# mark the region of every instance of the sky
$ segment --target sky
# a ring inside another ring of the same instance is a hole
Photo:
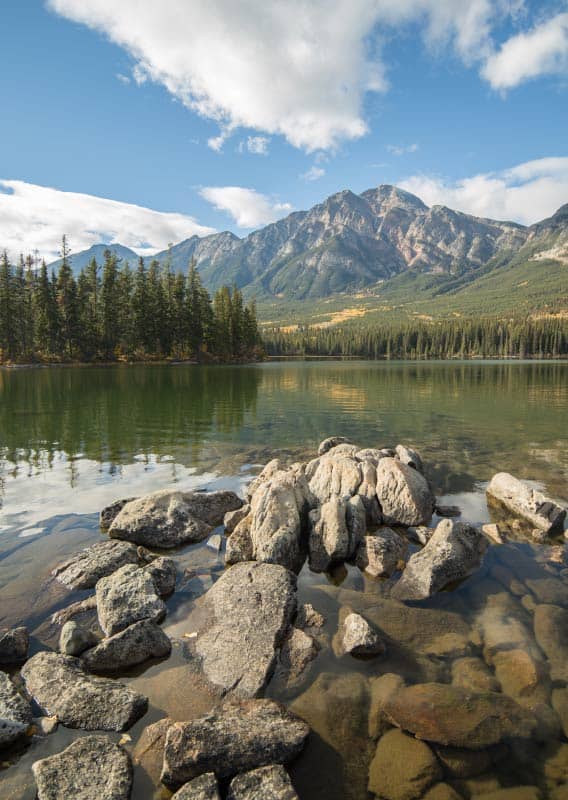
[[[549,215],[568,200],[568,0],[258,0],[5,0],[0,6],[1,63],[0,72],[0,249],[55,258],[63,232],[76,252],[98,242],[119,242],[147,255],[191,236],[232,229],[239,237],[299,209],[306,209],[343,188],[358,192],[383,183],[396,184],[420,196],[428,204],[443,204],[469,213],[530,224]]]

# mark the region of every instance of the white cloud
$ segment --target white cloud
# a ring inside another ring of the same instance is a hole
[[[288,203],[281,203],[253,189],[235,186],[228,186],[224,187],[203,187],[200,191],[201,196],[220,210],[229,214],[240,228],[248,229],[261,227],[282,217],[293,211],[293,206]]]
[[[417,152],[420,146],[416,143],[413,143],[409,145],[392,145],[390,144],[386,145],[386,150],[396,156],[400,156]]]
[[[132,82],[131,81],[130,77],[121,73],[117,73],[116,76],[118,80],[124,84],[129,84]]]
[[[85,194],[63,191],[15,180],[0,180],[0,249],[6,249],[12,257],[37,251],[49,261],[57,257],[62,235],[67,233],[74,253],[98,243],[118,242],[145,256],[165,248],[171,242],[177,242],[193,235],[207,235],[215,230],[198,224],[192,217],[183,214],[159,212],[144,207]]]
[[[449,181],[441,178],[421,175],[413,176],[401,182],[400,187],[417,195],[429,205],[441,204],[476,216],[515,221],[525,224],[531,224],[549,216],[568,200],[568,157],[541,159],[523,163],[507,170],[481,174],[455,181]]]
[[[544,75],[568,74],[568,13],[561,13],[539,24],[529,31],[520,33],[507,40],[496,53],[490,56],[482,70],[483,75],[495,89],[504,90],[512,88],[526,81]]]
[[[220,150],[228,132],[242,127],[269,134],[281,134],[293,145],[309,152],[334,149],[344,141],[362,137],[369,130],[362,111],[367,92],[383,92],[388,88],[387,69],[381,54],[381,42],[402,27],[414,25],[432,51],[450,47],[466,64],[480,63],[494,52],[493,31],[505,17],[515,13],[524,0],[335,0],[331,7],[327,0],[289,0],[282,2],[259,0],[160,0],[46,0],[53,11],[106,34],[114,42],[126,49],[135,61],[134,76],[138,82],[149,79],[159,83],[191,109],[221,125],[221,136],[210,139],[210,146]]]
[[[268,155],[268,147],[270,140],[268,137],[260,136],[248,136],[246,143],[246,147],[249,152],[253,154],[262,155]]]
[[[303,179],[308,182],[316,181],[322,178],[326,173],[326,169],[314,165],[304,173],[299,176]]]

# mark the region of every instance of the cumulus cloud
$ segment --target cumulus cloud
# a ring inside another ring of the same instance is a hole
[[[193,235],[207,235],[215,230],[198,224],[192,217],[177,213],[166,213],[131,204],[79,193],[62,191],[15,180],[0,180],[0,249],[6,249],[12,257],[37,250],[41,257],[51,260],[57,257],[62,235],[67,233],[74,252],[89,248],[92,244],[117,242],[129,247],[142,255],[148,255],[165,248],[171,242],[177,242]]]
[[[409,145],[393,145],[389,144],[385,147],[389,152],[396,156],[400,156],[417,152],[420,146],[416,143],[413,143]]]
[[[316,181],[322,178],[326,173],[326,169],[314,165],[300,176],[304,181],[311,182]]]
[[[421,175],[413,176],[400,183],[401,187],[417,195],[429,205],[441,204],[476,216],[515,221],[525,224],[532,224],[549,216],[568,200],[568,157],[554,157],[525,162],[504,171],[479,174],[456,181],[449,181],[441,178]]]
[[[495,89],[506,90],[517,86],[525,81],[545,75],[568,74],[568,13],[561,13],[543,22],[527,32],[522,32],[508,39],[497,52],[489,57],[482,70],[483,75]]]
[[[124,0],[46,0],[49,7],[57,13],[99,31],[129,52],[135,63],[134,75],[137,82],[147,79],[160,83],[192,110],[220,124],[221,135],[210,139],[209,145],[220,151],[227,134],[240,127],[283,136],[293,145],[307,151],[332,150],[344,141],[358,139],[368,131],[363,113],[364,99],[367,92],[383,92],[388,88],[387,67],[381,52],[381,43],[403,26],[415,26],[431,50],[449,47],[467,64],[476,64],[491,56],[494,50],[493,31],[505,17],[515,13],[524,0],[334,0],[331,14],[328,0],[288,0],[284,3],[249,0],[237,3],[231,0]]]
[[[218,209],[229,214],[240,228],[248,229],[257,228],[275,221],[293,211],[293,206],[288,203],[281,203],[253,189],[235,186],[227,186],[223,187],[203,187],[200,191],[201,196]]]

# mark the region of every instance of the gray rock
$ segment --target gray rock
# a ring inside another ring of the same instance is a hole
[[[225,563],[228,565],[254,560],[253,553],[253,545],[250,532],[251,520],[251,516],[249,513],[236,527],[227,541],[225,555]]]
[[[131,497],[119,500],[102,509],[99,516],[99,523],[101,528],[108,529],[118,514],[126,504],[139,498],[136,497]]]
[[[0,664],[18,664],[23,662],[27,659],[29,644],[29,635],[27,629],[23,626],[0,632]]]
[[[34,726],[37,730],[38,735],[43,736],[47,736],[56,731],[58,727],[58,719],[54,716],[50,717],[46,716],[42,716],[33,719]]]
[[[104,800],[129,800],[132,786],[132,768],[129,755],[120,747],[105,737],[91,735],[76,740],[62,752],[35,762],[32,768],[38,791],[38,800]]]
[[[254,697],[264,688],[274,669],[278,650],[287,635],[296,610],[296,578],[292,573],[279,565],[249,562],[235,565],[225,572],[203,598],[203,608],[207,622],[197,638],[196,651],[202,658],[203,669],[208,679],[225,692],[231,691],[242,697]]]
[[[230,782],[227,800],[298,800],[298,796],[284,767],[280,765],[270,765],[239,775]]]
[[[149,563],[145,570],[152,578],[157,594],[161,597],[166,597],[170,595],[174,592],[176,583],[176,567],[175,563],[172,559],[165,557],[158,557]]]
[[[373,577],[390,577],[397,569],[400,562],[405,560],[407,548],[405,540],[398,534],[388,527],[383,527],[364,537],[357,550],[355,560],[357,567]]]
[[[147,698],[124,685],[113,680],[94,677],[86,673],[80,659],[46,651],[35,654],[22,668],[22,675],[28,692],[47,715],[56,715],[62,724],[68,727],[89,730],[104,730],[123,731],[135,723],[147,710]]]
[[[400,462],[413,468],[423,474],[424,471],[422,458],[416,450],[407,446],[399,444],[395,449],[396,456],[400,461]]]
[[[209,537],[205,545],[212,550],[218,554],[221,549],[223,540],[220,534],[214,534]]]
[[[310,512],[309,555],[309,563],[312,570],[318,572],[329,570],[333,565],[344,562],[354,556],[357,548],[364,537],[366,526],[366,516],[364,506],[360,496],[354,496],[346,500],[333,494],[330,499],[319,507]]]
[[[109,576],[98,581],[96,586],[97,608],[99,623],[106,636],[112,635],[142,619],[151,619],[159,623],[165,616],[166,610],[164,602],[158,597],[152,576],[144,569],[138,568],[132,565],[126,565]]]
[[[377,496],[381,509],[384,523],[388,525],[401,525],[405,526],[428,525],[431,519],[435,503],[435,499],[426,480],[418,471],[394,458],[384,458],[379,461],[377,468]]]
[[[563,524],[566,516],[566,510],[540,492],[528,486],[508,473],[497,473],[491,480],[486,490],[489,499],[495,500],[513,514],[526,520],[534,527],[549,533],[562,531]]]
[[[98,639],[93,632],[82,627],[74,621],[68,621],[63,626],[60,634],[59,645],[60,652],[66,655],[73,656],[78,656],[86,650],[94,646],[98,643]]]
[[[367,460],[371,461],[374,465],[376,467],[381,459],[387,457],[393,457],[396,453],[392,450],[373,448],[365,448],[356,452],[356,458],[363,462]]]
[[[424,548],[410,558],[402,576],[393,589],[392,596],[400,600],[413,600],[424,599],[441,590],[450,583],[467,577],[479,567],[488,543],[479,530],[467,524],[444,519],[438,525],[434,534]]]
[[[219,491],[206,493],[173,491],[165,489],[130,502],[125,505],[113,521],[109,529],[109,536],[114,539],[121,539],[150,547],[171,548],[186,544],[198,542],[208,537],[213,528],[222,523],[225,513],[241,507],[242,501],[235,493],[228,491]]]
[[[343,621],[341,629],[339,633],[340,637],[340,647],[342,652],[356,656],[373,656],[382,654],[385,650],[385,646],[378,634],[374,631],[366,620],[361,615],[354,613],[349,613]]]
[[[168,786],[177,786],[207,772],[215,772],[219,780],[266,765],[287,763],[300,753],[309,732],[308,726],[296,716],[271,700],[259,699],[227,703],[196,720],[174,723],[168,730],[164,752],[162,780]]]
[[[7,674],[0,670],[0,749],[7,747],[21,739],[24,739],[32,722],[32,712],[29,703],[18,692]]]
[[[329,437],[322,441],[318,447],[318,456],[323,456],[330,450],[342,444],[351,444],[350,440],[343,436],[333,436]]]
[[[317,655],[319,649],[315,640],[299,628],[293,627],[283,644],[281,650],[273,681],[278,682],[279,686],[286,690],[297,687],[303,680],[309,664]]]
[[[266,464],[258,475],[250,482],[245,491],[245,495],[246,499],[249,504],[256,491],[260,485],[269,481],[276,472],[286,470],[285,464],[280,459],[276,458]]]
[[[321,628],[325,623],[325,618],[318,612],[314,608],[311,604],[307,603],[301,605],[298,610],[298,613],[295,622],[295,626],[301,629],[312,628]]]
[[[357,493],[363,479],[362,467],[360,462],[352,455],[338,453],[332,450],[319,459],[309,483],[310,492],[316,497],[321,505],[333,498],[346,501]]]
[[[69,588],[75,590],[92,589],[100,579],[109,575],[126,564],[138,564],[139,560],[136,546],[127,542],[106,540],[97,543],[66,560],[55,568],[52,573],[56,579]]]
[[[382,517],[376,491],[376,464],[379,462],[369,458],[361,459],[361,468],[362,480],[358,488],[358,495],[360,496],[366,511],[366,521],[368,525],[378,525],[382,521]],[[360,452],[356,455],[360,458]]]
[[[218,784],[215,774],[211,772],[201,775],[185,784],[172,796],[171,800],[221,800]]]
[[[461,516],[461,510],[458,506],[452,505],[444,505],[436,504],[435,511],[439,516],[444,517],[452,518]]]
[[[152,620],[144,619],[132,625],[99,643],[96,647],[86,651],[83,655],[83,662],[90,671],[98,673],[109,673],[119,671],[141,663],[151,658],[163,658],[169,655],[171,651],[171,641],[162,629]]]
[[[425,546],[434,534],[436,528],[432,528],[425,526],[409,526],[406,531],[407,538],[410,540]]]
[[[226,513],[223,522],[226,536],[230,536],[238,525],[250,512],[250,504],[245,504],[240,508]]]

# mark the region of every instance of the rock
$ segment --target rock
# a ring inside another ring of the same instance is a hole
[[[422,739],[447,746],[461,747],[471,749],[483,749],[511,737],[528,738],[533,731],[536,723],[533,715],[507,696],[494,693],[475,694],[451,685],[434,683],[410,686],[401,690],[385,704],[384,710],[387,717],[392,723]]]
[[[312,494],[316,497],[320,504],[324,504],[333,498],[346,501],[357,493],[362,481],[362,466],[353,456],[339,453],[333,450],[321,457],[313,475],[309,482],[309,488]]]
[[[438,516],[452,518],[461,516],[461,510],[458,506],[452,505],[444,505],[436,504],[435,508],[435,512]]]
[[[568,688],[557,688],[552,691],[552,706],[557,713],[561,721],[563,731],[565,736],[568,738]]]
[[[76,740],[62,752],[35,762],[32,768],[38,791],[38,800],[93,800],[129,800],[132,786],[132,768],[129,756],[123,749],[105,737],[91,735]]]
[[[541,604],[536,607],[534,614],[534,631],[537,642],[548,658],[550,666],[550,675],[552,680],[559,680],[568,681],[568,611],[553,605]]]
[[[101,541],[75,555],[57,566],[52,572],[56,579],[69,588],[75,590],[81,590],[93,588],[100,579],[111,574],[126,564],[137,565],[139,561],[136,547],[128,542],[116,541]]]
[[[325,617],[315,610],[311,604],[307,603],[301,605],[298,610],[297,616],[295,622],[296,627],[303,629],[312,627],[321,628],[325,623]]]
[[[111,636],[138,621],[144,619],[149,619],[159,622],[165,617],[166,609],[164,602],[158,597],[153,579],[149,572],[131,565],[126,565],[109,576],[98,581],[96,586],[97,608],[99,623],[106,636]]]
[[[310,513],[309,558],[310,569],[317,572],[327,571],[333,566],[341,563],[353,556],[360,542],[363,538],[366,525],[365,511],[361,498],[357,496],[346,500],[333,496],[331,499]]]
[[[338,643],[340,652],[356,656],[374,656],[379,655],[385,652],[385,647],[384,643],[376,632],[371,627],[367,621],[360,615],[355,613],[348,613],[344,618],[338,633],[339,641]]]
[[[383,527],[364,537],[356,552],[356,565],[372,577],[390,577],[399,567],[400,562],[404,561],[407,549],[404,539],[388,527]]]
[[[534,659],[530,652],[525,650],[513,649],[511,650],[497,651],[493,659],[495,674],[501,685],[503,692],[516,700],[538,695],[544,703],[548,700],[548,688],[546,684],[546,671],[543,663]]]
[[[281,686],[286,689],[297,687],[300,683],[309,664],[317,655],[319,648],[314,639],[299,628],[293,627],[281,648],[277,667],[275,672],[274,679]]]
[[[171,641],[162,629],[152,620],[144,619],[105,639],[96,646],[83,654],[83,662],[89,671],[97,673],[110,673],[120,671],[144,662],[151,658],[163,658],[169,655],[171,651]]]
[[[434,748],[439,761],[442,765],[447,776],[460,779],[478,776],[490,768],[493,754],[491,750],[471,750],[460,748],[438,746]]]
[[[203,669],[207,678],[224,692],[232,691],[242,697],[254,697],[264,688],[270,677],[276,662],[277,651],[285,639],[296,611],[296,579],[293,573],[278,565],[262,563],[244,563],[235,565],[225,572],[203,598],[204,615],[212,617],[197,638],[196,649],[202,660]]]
[[[247,500],[249,504],[256,491],[260,485],[269,481],[276,472],[281,471],[285,471],[286,467],[280,459],[276,458],[266,464],[262,470],[251,482],[246,489],[245,494]]]
[[[365,459],[361,461],[362,480],[358,490],[358,494],[361,498],[366,512],[366,524],[373,526],[380,524],[382,520],[382,517],[376,493],[376,463],[379,462],[371,459]]]
[[[449,584],[462,579],[474,572],[480,565],[487,544],[479,530],[467,524],[446,519],[439,523],[433,536],[424,548],[410,558],[402,576],[393,589],[392,596],[400,600],[416,600],[426,598],[439,591]]]
[[[63,625],[60,636],[59,643],[59,649],[62,654],[73,656],[78,656],[86,650],[94,646],[98,643],[98,639],[93,632],[82,627],[77,623],[73,621],[68,621]]]
[[[434,783],[442,779],[442,771],[433,753],[426,744],[398,730],[391,730],[384,734],[379,741],[376,752],[369,769],[369,791],[387,800],[414,800],[422,797],[425,791]]]
[[[489,498],[495,500],[515,515],[521,517],[526,520],[534,527],[549,533],[562,531],[563,525],[566,515],[566,510],[540,492],[528,486],[508,473],[501,472],[493,476],[486,490]]]
[[[231,535],[237,526],[250,512],[250,504],[245,504],[240,508],[226,513],[223,520],[224,529],[227,536]]]
[[[7,674],[0,670],[0,749],[7,747],[20,740],[25,738],[32,721],[32,712],[29,703],[18,692]]]
[[[336,447],[341,444],[351,444],[350,440],[343,436],[332,436],[322,441],[319,446],[317,452],[320,457],[326,454],[331,449]]]
[[[299,800],[298,796],[284,767],[280,765],[270,765],[239,775],[231,781],[226,800]]]
[[[431,519],[435,501],[426,479],[415,469],[393,458],[384,458],[379,461],[377,468],[377,496],[381,509],[384,523],[388,525],[398,525],[407,526],[428,525]]]
[[[162,767],[164,746],[168,729],[173,724],[173,720],[168,717],[163,717],[156,722],[144,727],[137,740],[132,752],[133,764],[147,775],[150,782],[155,785],[159,784]],[[170,677],[168,673],[164,673],[167,681]],[[155,704],[160,707],[159,699]],[[164,676],[160,675],[162,681]]]
[[[516,786],[512,788],[505,788],[494,791],[483,793],[483,800],[542,800],[542,795],[540,789],[535,786]]]
[[[251,518],[250,514],[239,523],[232,534],[227,541],[225,556],[225,564],[232,565],[237,563],[250,561],[254,560],[253,555],[253,546],[250,532]]]
[[[524,650],[532,654],[536,658],[540,659],[542,655],[534,640],[531,632],[524,621],[526,615],[521,605],[507,594],[501,593],[488,598],[485,609],[478,618],[478,624],[483,636],[483,654],[485,661],[489,664],[493,664],[496,653],[506,650]]]
[[[187,783],[172,796],[171,800],[221,800],[218,784],[215,774],[212,772],[203,774]]]
[[[448,783],[438,783],[428,790],[423,797],[423,800],[462,800],[462,796],[455,791]]]
[[[426,526],[411,526],[407,528],[406,533],[408,539],[425,546],[431,538],[435,532],[435,528],[431,528]]]
[[[206,542],[206,546],[215,552],[219,553],[221,549],[223,541],[220,534],[213,534],[208,538]]]
[[[42,736],[47,736],[56,731],[58,727],[58,720],[56,716],[42,716],[33,719],[34,725],[37,729],[38,734]]]
[[[375,467],[382,458],[389,457],[394,457],[396,451],[388,449],[369,448],[365,448],[356,452],[356,458],[362,462],[366,460],[371,461]]]
[[[50,621],[55,625],[63,625],[74,617],[79,615],[97,609],[96,596],[92,595],[82,600],[72,603],[66,607],[52,614]]]
[[[310,729],[303,721],[271,700],[244,700],[239,702],[232,701],[196,720],[174,723],[168,730],[164,752],[162,780],[166,785],[175,787],[204,773],[213,772],[221,779],[262,766],[287,763],[300,753]]]
[[[164,557],[157,557],[144,569],[150,576],[154,584],[157,594],[161,597],[166,597],[170,595],[175,591],[176,579],[176,567],[175,563],[172,559]]]
[[[26,627],[18,627],[0,632],[0,664],[4,665],[17,664],[24,662],[27,658],[29,645],[29,635]]]
[[[379,738],[393,726],[386,718],[384,714],[384,704],[405,686],[404,679],[399,675],[392,673],[388,673],[371,679],[370,686],[371,699],[370,701],[368,725],[369,737],[374,740]]]
[[[126,504],[139,498],[134,497],[119,500],[102,509],[99,516],[99,523],[101,528],[108,529],[118,514]]]
[[[424,471],[422,458],[417,451],[404,445],[398,444],[395,449],[396,456],[400,461],[400,462],[413,468],[423,474]]]
[[[481,529],[484,535],[494,544],[504,544],[508,539],[507,534],[503,527],[495,523],[481,525]]]
[[[149,547],[157,547],[166,549],[200,541],[208,537],[213,528],[221,524],[226,512],[242,507],[242,502],[233,491],[200,492],[184,492],[165,489],[127,503],[115,518],[109,529],[109,536],[114,539],[122,539]]]
[[[526,584],[537,599],[540,604],[562,605],[568,605],[568,588],[563,581],[550,577],[548,578],[526,578]]]
[[[80,660],[69,656],[44,651],[36,654],[23,666],[22,673],[28,692],[47,715],[56,715],[62,724],[71,728],[81,728],[87,730],[107,730],[122,731],[127,729],[147,711],[147,698],[124,685],[112,680],[92,677],[86,673]]]
[[[495,692],[499,692],[501,688],[499,682],[494,676],[486,664],[482,659],[475,657],[463,657],[452,662],[452,681],[453,685],[465,690],[476,693]]]

